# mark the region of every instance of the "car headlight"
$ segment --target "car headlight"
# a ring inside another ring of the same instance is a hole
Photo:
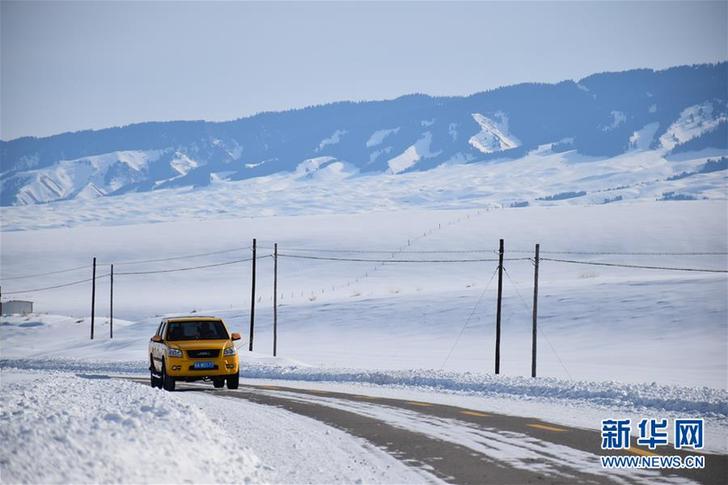
[[[182,350],[174,348],[168,348],[168,356],[171,357],[177,357],[181,358],[183,356],[182,351]]]
[[[237,354],[236,348],[233,346],[229,346],[231,347],[226,347],[224,350],[224,356],[233,356]]]

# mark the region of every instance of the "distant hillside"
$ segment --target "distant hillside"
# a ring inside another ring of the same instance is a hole
[[[226,122],[153,122],[100,130],[69,133],[43,138],[26,137],[0,143],[0,205],[22,205],[76,198],[88,198],[182,186],[206,186],[216,179],[239,180],[280,172],[312,173],[330,169],[338,172],[395,174],[427,170],[445,163],[458,164],[519,157],[542,145],[551,144],[554,151],[574,150],[588,156],[611,157],[630,150],[662,150],[665,154],[728,147],[728,62],[717,64],[677,67],[661,71],[645,69],[592,75],[579,81],[566,81],[556,84],[519,84],[463,97],[433,97],[417,94],[386,101],[344,102],[283,112],[268,113]]]

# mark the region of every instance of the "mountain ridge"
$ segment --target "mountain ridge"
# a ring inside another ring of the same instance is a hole
[[[183,186],[204,186],[216,179],[239,180],[283,172],[294,172],[301,163],[323,156],[345,163],[356,172],[391,174],[427,170],[446,163],[470,163],[502,158],[517,158],[546,143],[589,156],[610,157],[634,149],[634,137],[646,136],[645,127],[654,126],[648,148],[670,151],[726,148],[728,112],[728,62],[672,67],[664,70],[641,69],[593,74],[577,81],[568,80],[557,83],[521,83],[463,96],[435,97],[419,93],[378,101],[346,101],[276,112],[266,112],[229,121],[153,121],[103,129],[69,132],[42,138],[26,137],[0,142],[0,206],[31,204],[72,198],[81,193],[105,196]],[[371,143],[372,136],[380,131],[388,134],[378,143]]]

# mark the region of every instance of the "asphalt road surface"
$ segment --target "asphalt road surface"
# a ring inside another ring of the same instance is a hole
[[[616,482],[651,483],[656,481],[685,478],[702,483],[723,485],[728,483],[728,456],[702,453],[705,459],[705,469],[635,470],[608,471],[600,468],[599,455],[697,455],[666,447],[651,451],[632,444],[631,449],[618,452],[600,450],[601,436],[599,432],[553,424],[536,419],[495,414],[447,405],[328,391],[310,390],[279,386],[242,384],[238,390],[215,389],[209,384],[177,382],[177,392],[204,392],[231,398],[244,399],[258,404],[274,406],[315,419],[370,442],[411,466],[419,467],[450,483],[467,484],[487,484],[612,483]],[[520,461],[508,459],[511,454],[499,455],[497,449],[506,449],[510,446],[524,447],[535,452]],[[148,379],[132,379],[148,386]],[[445,439],[453,429],[461,431]],[[473,435],[477,446],[473,446]]]

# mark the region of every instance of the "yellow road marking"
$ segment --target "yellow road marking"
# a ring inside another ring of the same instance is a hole
[[[424,407],[428,407],[432,406],[431,404],[422,402],[411,401],[407,401],[407,403],[412,405]]]
[[[634,454],[642,456],[657,456],[657,453],[656,453],[638,448],[636,448],[630,447],[627,451]]]
[[[533,424],[528,424],[529,427],[546,430],[548,431],[559,432],[566,432],[567,430],[566,429],[540,424],[535,423]]]
[[[465,411],[460,411],[461,414],[480,417],[487,417],[491,415],[475,411],[463,410]]]

